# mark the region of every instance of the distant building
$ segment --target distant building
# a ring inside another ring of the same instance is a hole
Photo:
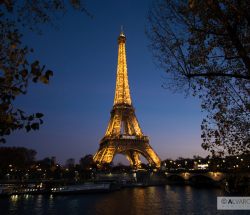
[[[72,168],[75,167],[75,159],[71,158],[67,160],[65,165],[67,169],[68,168]]]
[[[56,164],[56,158],[57,157],[53,156],[51,158],[51,166],[55,166]]]
[[[208,163],[202,163],[194,162],[194,169],[197,170],[204,170],[208,169],[209,166]]]

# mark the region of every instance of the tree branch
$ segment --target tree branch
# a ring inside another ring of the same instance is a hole
[[[217,0],[213,0],[215,1],[208,2],[208,3],[214,11],[215,14],[217,14],[217,17],[224,26],[228,33],[228,37],[229,36],[237,51],[239,56],[241,57],[248,71],[248,74],[250,74],[250,59],[246,50],[242,44],[237,34],[230,24],[228,20],[222,10]]]
[[[198,28],[192,26],[191,28],[190,26],[190,30],[193,31],[201,32],[206,34],[210,34],[218,36],[227,36],[229,35],[225,33],[221,33],[213,31],[210,29],[211,30],[206,29],[202,29]]]
[[[217,73],[199,73],[195,74],[189,73],[190,74],[185,74],[186,77],[190,79],[190,78],[197,77],[207,77],[205,78],[212,77],[228,77],[242,79],[250,80],[250,76],[241,75],[237,74],[233,74]]]

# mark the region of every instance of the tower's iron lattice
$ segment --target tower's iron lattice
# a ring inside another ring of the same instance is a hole
[[[160,167],[160,160],[158,156],[149,144],[149,138],[143,134],[136,117],[134,108],[131,101],[130,90],[128,80],[127,68],[126,55],[126,51],[125,46],[126,38],[123,32],[121,32],[118,38],[118,56],[117,73],[115,94],[113,107],[111,111],[111,115],[106,132],[103,138],[101,139],[99,149],[94,156],[94,161],[100,165],[107,164],[111,163],[115,155],[119,153],[125,155],[130,162],[130,165],[136,168],[140,167],[141,164],[140,155],[144,156],[152,166],[156,167]]]

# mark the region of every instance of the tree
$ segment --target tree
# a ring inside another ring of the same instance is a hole
[[[39,164],[39,166],[43,167],[41,168],[49,169],[53,166],[55,166],[52,159],[49,157],[45,157],[45,158],[36,162],[36,164]]]
[[[75,159],[74,158],[70,158],[66,160],[65,166],[68,168],[74,168],[75,166]]]
[[[15,105],[14,101],[17,96],[26,94],[27,92],[29,83],[32,82],[36,83],[39,82],[47,84],[50,78],[54,73],[48,69],[37,60],[30,62],[30,59],[33,49],[27,47],[22,41],[22,36],[21,31],[27,28],[34,32],[40,32],[39,25],[44,24],[52,24],[53,26],[54,17],[60,14],[64,14],[68,6],[63,0],[26,0],[22,1],[6,0],[2,1],[0,0],[0,143],[6,141],[4,136],[11,134],[13,131],[25,128],[27,132],[31,130],[37,130],[42,122],[43,113],[27,114]],[[69,0],[69,4],[75,9],[87,13],[82,0]]]
[[[9,167],[9,166],[12,168],[25,168],[29,167],[30,164],[35,161],[35,157],[37,153],[35,150],[29,149],[22,147],[0,147],[0,169],[5,169]]]
[[[183,91],[198,97],[201,101],[201,108],[207,114],[203,120],[201,126],[202,147],[212,153],[221,152],[225,154],[238,154],[250,152],[250,104],[249,100],[250,88],[250,17],[249,13],[250,9],[250,2],[241,0],[210,0],[206,1],[192,0],[187,1],[183,0],[167,0],[163,1],[157,1],[153,6],[149,14],[149,26],[147,30],[151,45],[151,49],[157,61],[167,74],[167,78],[163,85],[164,87],[169,88],[175,91]]]
[[[81,167],[85,170],[89,170],[91,168],[95,167],[95,163],[93,159],[93,155],[92,154],[89,154],[85,155],[85,156],[81,158],[79,162]]]

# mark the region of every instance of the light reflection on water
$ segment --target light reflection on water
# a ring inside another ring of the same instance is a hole
[[[80,215],[91,214],[109,215],[116,214],[120,215],[127,214],[125,215],[133,214],[137,215],[146,214],[155,214],[153,215],[162,214],[198,214],[237,214],[236,211],[217,211],[216,208],[217,196],[223,196],[224,194],[220,189],[213,189],[195,188],[188,186],[169,186],[161,187],[133,188],[129,188],[110,193],[96,194],[73,195],[63,196],[41,195],[31,196],[33,195],[14,196],[0,199],[0,214],[3,215],[7,214],[28,215],[33,214],[37,215],[58,214],[68,214],[73,215],[82,214]],[[238,211],[238,214],[247,214],[247,211]]]

